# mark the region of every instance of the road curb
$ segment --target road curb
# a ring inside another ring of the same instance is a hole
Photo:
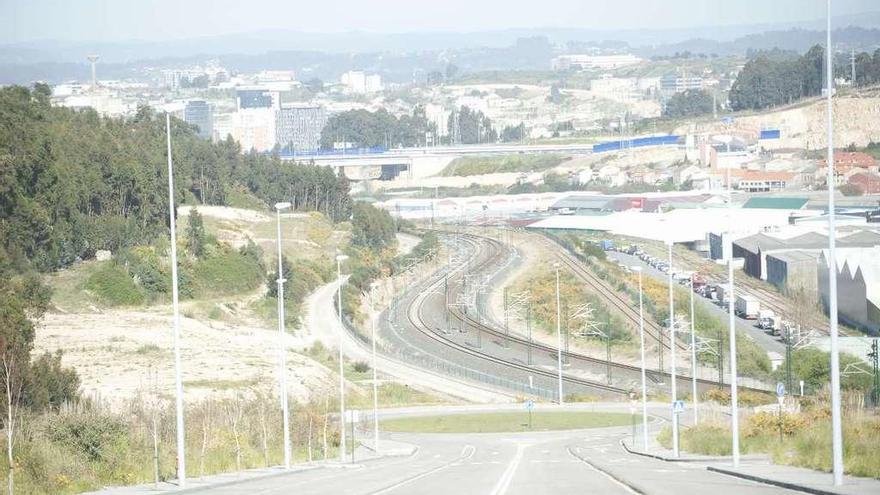
[[[601,473],[637,495],[646,495],[646,492],[637,486],[613,474],[609,471],[601,468],[594,463],[588,460],[574,451],[571,447],[566,448],[571,455],[585,464],[597,472]]]
[[[840,492],[834,492],[825,490],[772,479],[731,470],[710,466],[705,467],[709,471],[718,473],[764,484],[775,486],[795,491],[816,495],[841,495]]]
[[[633,450],[626,446],[625,442],[622,438],[619,442],[622,447],[627,453],[656,459],[668,462],[709,462],[726,461],[730,459],[729,457],[698,457],[678,458],[668,457],[666,456]]]

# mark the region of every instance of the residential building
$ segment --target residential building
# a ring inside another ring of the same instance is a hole
[[[556,56],[551,62],[553,70],[560,71],[595,69],[610,69],[632,65],[640,63],[643,60],[631,54],[598,55],[580,54],[571,54]]]
[[[848,183],[858,188],[862,194],[880,194],[880,175],[872,172],[859,172],[849,176]]]
[[[192,100],[186,103],[184,110],[184,120],[188,123],[194,125],[198,128],[198,135],[204,139],[211,139],[213,135],[213,109],[210,104],[203,100]]]
[[[247,151],[253,150],[259,152],[271,151],[276,144],[276,115],[277,111],[273,108],[245,108],[233,113],[231,136],[241,145],[242,150]]]
[[[769,172],[749,170],[737,170],[735,175],[732,179],[738,190],[749,192],[767,192],[783,190],[787,188],[793,181],[797,174],[786,172]]]
[[[320,106],[306,106],[285,105],[277,112],[276,125],[276,142],[281,149],[292,153],[303,152],[309,152],[317,150],[320,146],[321,133],[327,120],[325,109]]]
[[[348,71],[340,76],[340,81],[346,88],[349,92],[357,94],[365,94],[378,92],[383,89],[381,77],[377,74],[368,74],[362,71]]]
[[[669,74],[660,78],[660,90],[663,95],[670,96],[677,93],[681,93],[688,90],[699,90],[705,88],[704,79],[700,76],[683,76],[676,74]]]

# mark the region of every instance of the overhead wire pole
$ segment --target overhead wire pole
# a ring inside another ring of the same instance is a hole
[[[827,0],[826,59],[826,77],[827,137],[827,176],[828,202],[828,228],[829,250],[828,263],[829,294],[831,390],[832,436],[832,468],[834,486],[843,485],[843,457],[840,385],[840,375],[838,331],[836,250],[834,170],[833,129],[833,115],[832,96],[834,84],[833,75],[831,28],[832,0]]]
[[[278,262],[277,295],[279,339],[279,395],[282,411],[284,463],[285,469],[290,469],[291,459],[291,449],[289,429],[289,415],[287,379],[286,351],[284,342],[285,338],[284,282],[282,261],[281,238],[281,210],[291,208],[291,203],[287,202],[275,203],[277,226],[277,242]]]
[[[738,395],[737,363],[734,305],[734,280],[733,257],[733,218],[732,187],[730,170],[728,166],[727,170],[728,204],[728,232],[726,244],[728,245],[728,274],[729,284],[727,297],[728,301],[729,347],[729,366],[731,374],[730,382],[731,404],[732,456],[733,467],[738,467],[740,459],[739,438]]]
[[[175,218],[176,210],[174,198],[173,173],[173,167],[171,149],[170,122],[170,115],[166,113],[167,158],[168,172],[169,218],[171,243],[172,279],[173,325],[174,358],[175,362],[175,400],[176,420],[177,464],[178,486],[183,488],[186,484],[185,453],[185,433],[183,403],[183,389],[181,371],[180,334],[179,297],[178,270],[176,240],[176,223]]]
[[[671,389],[671,396],[673,404],[677,401],[676,355],[675,326],[674,301],[673,288],[673,242],[671,237],[668,242],[668,253],[669,257],[668,278],[669,306],[669,336],[671,360],[670,365]],[[672,430],[673,444],[673,455],[679,458],[678,418],[677,413],[673,412]]]
[[[564,404],[563,392],[562,369],[562,348],[561,325],[560,289],[560,277],[559,273],[560,265],[557,261],[554,265],[556,272],[556,313],[557,335],[558,386],[558,402],[560,406]]]
[[[641,386],[642,418],[643,448],[647,453],[648,447],[648,434],[647,430],[648,426],[647,417],[647,394],[646,371],[646,358],[645,341],[644,324],[643,301],[642,266],[633,266],[632,269],[638,273],[639,287],[639,329],[640,343],[641,365]]]
[[[691,275],[690,284],[690,324],[691,336],[692,386],[692,399],[694,414],[694,422],[695,426],[699,422],[698,411],[697,382],[697,355],[696,346],[695,323],[694,289],[693,279],[694,275]]]

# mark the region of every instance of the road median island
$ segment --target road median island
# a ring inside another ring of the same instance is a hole
[[[382,430],[390,432],[413,433],[486,433],[573,430],[631,425],[632,419],[628,413],[605,413],[578,411],[546,411],[540,410],[531,412],[531,429],[528,409],[524,407],[522,411],[511,411],[487,413],[467,413],[421,416],[388,419],[382,422]]]

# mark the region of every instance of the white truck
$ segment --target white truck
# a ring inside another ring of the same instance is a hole
[[[746,319],[758,319],[760,308],[760,301],[755,297],[747,295],[737,295],[735,299],[734,306],[735,313],[739,316]]]

